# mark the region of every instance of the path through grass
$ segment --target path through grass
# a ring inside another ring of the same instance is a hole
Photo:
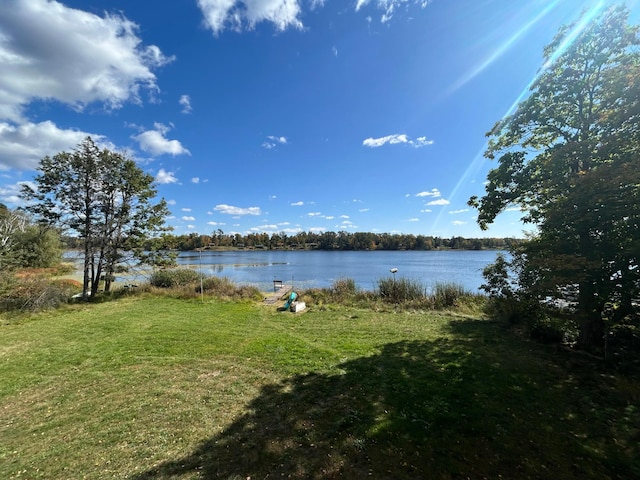
[[[608,372],[598,361],[527,342],[496,323],[429,313],[380,313],[359,309],[318,310],[296,315],[253,304],[206,302],[140,296],[102,304],[80,306],[0,326],[0,479],[134,478],[139,480],[209,478],[238,479],[289,476],[296,478],[492,478],[636,478],[640,476],[640,387],[631,379]]]

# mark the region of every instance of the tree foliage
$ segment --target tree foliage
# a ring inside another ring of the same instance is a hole
[[[264,233],[243,235],[239,233],[226,234],[219,229],[210,235],[199,234],[194,232],[183,235],[165,235],[153,242],[164,248],[189,251],[205,248],[247,248],[272,250],[283,249],[291,250],[300,249],[312,249],[336,251],[369,250],[416,250],[425,251],[437,249],[479,250],[486,249],[507,249],[521,240],[512,238],[468,238],[458,237],[446,238],[420,235],[361,232],[301,232],[290,234],[284,232],[276,233]],[[74,244],[73,239],[66,239],[69,243]]]
[[[25,212],[20,210],[10,210],[4,205],[0,204],[0,272],[5,273],[16,268],[45,268],[53,266],[60,262],[62,253],[60,237],[56,230],[33,222]]]
[[[578,285],[578,311],[581,322],[580,341],[585,346],[602,345],[604,330],[603,313],[608,304],[630,311],[633,297],[638,295],[639,271],[640,171],[638,157],[640,150],[640,65],[638,27],[628,25],[628,10],[621,6],[613,6],[597,15],[587,11],[575,24],[563,27],[544,51],[544,64],[528,95],[513,114],[499,121],[488,134],[490,138],[485,157],[498,160],[498,166],[489,172],[485,195],[480,199],[472,197],[468,203],[479,209],[478,224],[485,230],[508,205],[517,204],[526,212],[523,220],[538,226],[538,235],[523,246],[517,253],[527,279],[519,283],[535,297],[561,296],[568,286]]]
[[[168,213],[165,200],[153,203],[156,192],[153,183],[153,177],[145,173],[130,159],[119,153],[99,149],[91,138],[87,137],[73,152],[61,152],[52,157],[46,157],[41,160],[38,169],[40,173],[35,178],[36,190],[24,185],[22,194],[29,202],[29,210],[44,224],[57,226],[77,236],[80,240],[84,255],[83,278],[83,294],[96,294],[102,278],[107,292],[116,272],[128,260],[128,256],[143,258],[143,241],[165,231],[164,219]]]

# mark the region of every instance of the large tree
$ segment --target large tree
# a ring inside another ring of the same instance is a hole
[[[104,149],[100,150],[91,138],[87,137],[74,151],[59,153],[52,157],[46,157],[41,160],[38,169],[40,173],[35,178],[36,189],[24,185],[22,193],[29,203],[28,209],[41,221],[70,231],[81,239],[84,253],[83,282],[83,295],[94,294],[98,291],[101,278],[105,278],[105,291],[109,290],[113,276],[128,254],[143,259],[142,244],[147,238],[165,231],[164,220],[168,213],[166,201],[152,202],[156,194],[153,177],[143,172],[132,160],[121,154]]]
[[[485,157],[498,160],[498,166],[489,172],[485,195],[480,199],[473,197],[468,202],[479,209],[478,224],[485,230],[508,205],[517,204],[526,212],[523,220],[538,226],[538,235],[520,250],[526,266],[528,278],[535,278],[533,293],[539,296],[556,295],[572,285],[578,285],[578,313],[581,324],[579,341],[587,347],[602,344],[604,331],[603,312],[607,304],[631,306],[630,298],[638,292],[639,229],[640,143],[640,67],[638,27],[628,25],[628,10],[622,6],[613,6],[597,15],[588,11],[574,24],[561,28],[554,40],[544,49],[544,64],[527,98],[520,103],[514,113],[498,122],[488,134],[490,138]]]

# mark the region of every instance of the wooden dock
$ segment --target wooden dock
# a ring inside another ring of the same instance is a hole
[[[280,301],[285,301],[287,296],[293,291],[293,285],[286,284],[282,284],[279,288],[277,288],[275,292],[268,295],[264,298],[263,304],[272,305]]]

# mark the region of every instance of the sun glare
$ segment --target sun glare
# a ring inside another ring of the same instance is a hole
[[[512,47],[515,42],[519,39],[536,24],[541,20],[557,5],[559,0],[555,0],[552,2],[530,21],[523,26],[513,35],[504,42],[497,48],[481,63],[472,70],[463,76],[446,92],[450,95],[481,73],[508,50]]]
[[[503,119],[513,114],[518,105],[529,93],[532,86],[537,80],[573,43],[579,35],[604,7],[605,1],[601,0],[582,15],[579,21],[560,44],[541,68],[525,87],[502,117]],[[542,12],[524,26],[504,43],[484,62],[475,70],[460,81],[457,88],[470,80],[486,68],[496,59],[512,46],[514,42],[550,11],[559,1],[555,0]],[[483,154],[487,147],[486,142],[470,163],[456,184],[448,198],[453,201],[462,185],[473,179],[480,170],[484,158]],[[441,211],[434,222],[434,229],[439,225],[444,211]]]

